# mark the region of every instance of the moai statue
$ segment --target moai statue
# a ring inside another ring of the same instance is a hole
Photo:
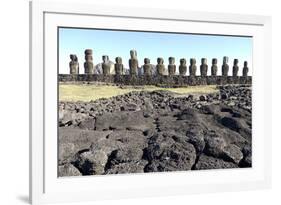
[[[149,58],[145,58],[144,60],[143,71],[145,76],[151,76],[152,74],[152,65],[150,63],[150,59]]]
[[[169,57],[168,61],[169,59],[168,72],[170,76],[175,75],[176,70],[175,59],[174,57]]]
[[[217,59],[215,58],[212,59],[211,74],[213,76],[217,76],[217,69],[218,71],[217,63]]]
[[[195,58],[191,58],[190,60],[189,73],[190,76],[195,76],[196,74],[197,67],[196,64],[196,59]]]
[[[92,50],[90,49],[86,49],[85,52],[85,60],[86,62],[84,64],[84,70],[85,68],[84,73],[87,74],[93,74],[94,72],[94,67],[93,63]]]
[[[247,77],[248,75],[249,70],[248,66],[248,62],[246,61],[244,61],[244,65],[243,69],[242,73],[243,71],[243,77]]]
[[[70,57],[71,61],[69,62],[70,74],[79,74],[79,65],[77,56],[73,54],[71,54]]]
[[[163,63],[164,63],[164,62],[163,58],[159,58],[161,57],[157,58],[157,63],[156,67],[157,75],[164,75],[165,69],[165,67]]]
[[[102,62],[102,67],[103,75],[109,75],[110,73],[110,66],[111,66],[109,61],[109,57],[107,55],[103,55],[105,56],[102,56],[103,64]]]
[[[130,75],[137,75],[138,71],[138,63],[137,54],[136,50],[130,50],[130,53],[131,59],[129,59],[129,65],[130,71]]]
[[[206,58],[202,58],[201,61],[200,70],[201,76],[205,76],[203,77],[207,76],[208,67],[207,63],[207,59]]]
[[[238,75],[239,66],[238,65],[238,59],[234,59],[233,70],[233,75],[232,73],[233,77],[237,77]]]
[[[222,76],[228,76],[229,67],[228,62],[228,57],[224,56],[223,59],[222,72]]]
[[[181,59],[180,60],[179,71],[179,75],[184,76],[186,75],[187,69],[186,60],[187,59],[183,58]]]
[[[124,72],[124,67],[122,63],[122,58],[120,57],[116,57],[115,60],[116,62],[114,67],[115,69],[115,74],[118,75],[122,75]]]

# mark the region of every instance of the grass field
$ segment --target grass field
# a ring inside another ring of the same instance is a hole
[[[92,100],[96,100],[102,98],[108,98],[114,96],[125,94],[132,91],[143,91],[166,90],[174,92],[183,95],[188,94],[202,94],[213,93],[218,91],[215,85],[203,86],[193,86],[181,88],[164,88],[153,86],[149,86],[139,87],[135,88],[131,86],[128,86],[121,88],[117,86],[104,85],[84,84],[59,84],[59,101],[82,101],[87,102]]]

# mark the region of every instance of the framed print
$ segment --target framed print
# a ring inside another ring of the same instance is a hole
[[[36,1],[30,3],[30,174],[30,200],[32,204],[152,196],[244,190],[271,187],[271,121],[271,110],[266,108],[271,107],[271,55],[271,18],[262,16],[166,10],[113,7],[107,7],[89,4]]]

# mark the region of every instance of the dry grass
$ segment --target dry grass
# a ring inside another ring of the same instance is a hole
[[[125,94],[132,91],[147,91],[162,90],[166,90],[174,92],[180,95],[191,94],[202,94],[213,93],[218,91],[214,85],[204,86],[194,86],[179,88],[164,88],[153,86],[147,86],[139,87],[135,88],[131,86],[128,86],[121,88],[117,86],[104,85],[84,84],[59,84],[59,101],[82,101],[87,102],[92,100],[96,100],[102,98],[108,98],[114,96]]]

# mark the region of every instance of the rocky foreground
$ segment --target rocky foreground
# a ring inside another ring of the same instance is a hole
[[[138,92],[132,92],[127,94],[106,99],[102,99],[92,102],[59,102],[59,176],[99,175],[106,174],[133,173],[173,171],[252,167],[251,152],[252,126],[251,87],[241,85],[239,86],[219,86],[219,93],[204,95],[196,95],[180,96],[168,91]]]

